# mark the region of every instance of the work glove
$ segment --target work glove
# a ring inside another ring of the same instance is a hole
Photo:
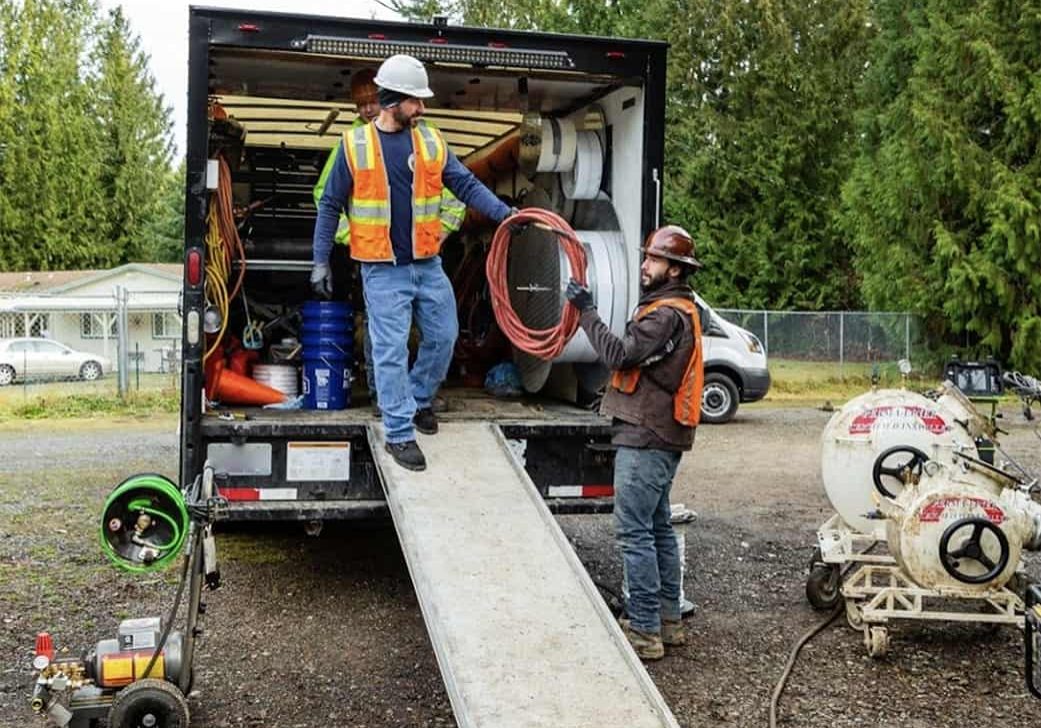
[[[331,299],[332,295],[332,274],[329,265],[325,263],[316,263],[311,271],[310,282],[312,290],[317,297],[321,299]]]
[[[592,295],[589,289],[572,278],[569,282],[565,292],[566,297],[570,303],[582,312],[596,308],[595,306]]]

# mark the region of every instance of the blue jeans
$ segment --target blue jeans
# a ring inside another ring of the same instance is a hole
[[[375,372],[376,388],[388,444],[414,440],[413,419],[417,409],[428,408],[449,369],[458,332],[458,322],[453,288],[443,270],[440,256],[403,265],[362,263],[361,269]],[[408,342],[413,316],[421,335],[418,355],[410,373],[408,367]]]
[[[660,633],[662,619],[679,619],[681,614],[680,558],[672,525],[669,499],[673,478],[683,453],[661,450],[618,447],[614,467],[614,514],[616,538],[622,553],[629,594],[626,610],[634,628],[644,632]]]

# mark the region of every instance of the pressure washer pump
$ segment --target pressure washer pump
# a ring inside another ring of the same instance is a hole
[[[128,619],[119,624],[115,638],[102,640],[80,657],[56,657],[52,636],[45,632],[37,634],[33,667],[36,675],[31,702],[32,709],[59,728],[88,728],[105,718],[110,728],[187,728],[190,722],[186,697],[193,682],[192,661],[203,586],[213,589],[220,585],[212,527],[224,502],[214,495],[212,469],[208,468],[188,487],[179,488],[163,476],[152,474],[133,476],[116,487],[105,503],[100,532],[102,551],[120,568],[139,573],[161,569],[183,555],[182,571],[173,605],[165,622],[159,617]],[[172,629],[187,584],[189,590],[185,631]]]

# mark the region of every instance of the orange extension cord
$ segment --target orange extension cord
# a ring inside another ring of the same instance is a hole
[[[513,228],[524,223],[530,223],[554,233],[564,248],[574,278],[585,286],[587,262],[584,249],[575,232],[565,220],[553,212],[538,208],[527,208],[503,221],[495,232],[486,264],[486,270],[495,316],[499,326],[513,344],[523,351],[544,360],[551,360],[559,356],[576,331],[580,314],[577,308],[569,303],[565,304],[560,323],[548,329],[531,329],[525,326],[513,308],[510,300],[507,278],[507,263]]]

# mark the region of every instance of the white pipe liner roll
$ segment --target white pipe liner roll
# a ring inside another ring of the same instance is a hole
[[[620,231],[598,231],[580,230],[575,233],[584,245],[587,257],[587,285],[591,291],[600,317],[617,336],[623,334],[628,313],[628,286],[624,237]],[[556,361],[561,362],[591,362],[597,360],[597,356],[584,332],[580,328]],[[561,272],[561,293],[572,275],[566,256],[561,252],[560,268]]]
[[[593,131],[583,131],[578,134],[576,159],[572,170],[562,173],[562,186],[564,193],[569,199],[578,200],[588,200],[595,199],[599,193],[602,179],[604,162],[602,146],[598,134]]]
[[[295,397],[299,393],[298,372],[296,367],[291,365],[274,365],[256,364],[253,369],[253,376],[254,380],[284,393],[289,397]]]
[[[571,170],[575,163],[577,143],[577,134],[574,122],[568,119],[543,118],[541,124],[541,147],[536,172],[563,172]]]

